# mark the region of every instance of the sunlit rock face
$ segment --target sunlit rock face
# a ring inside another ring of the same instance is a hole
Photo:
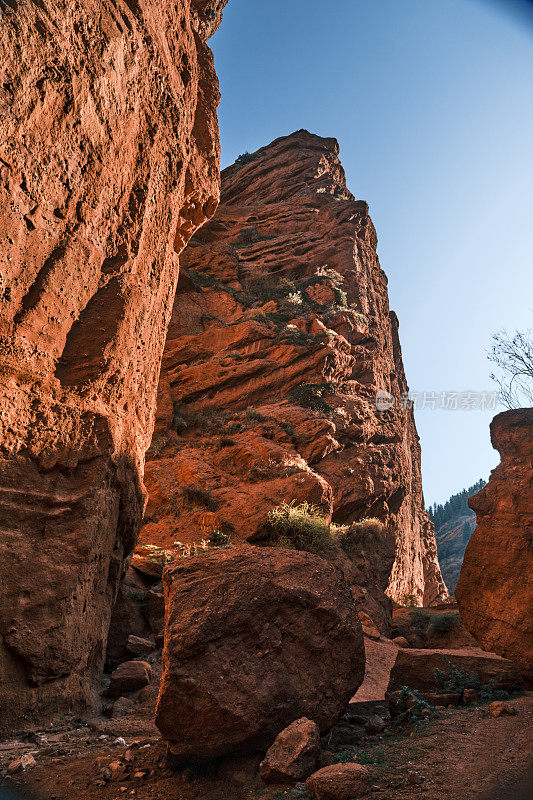
[[[222,173],[221,202],[214,217],[190,242],[181,259],[182,267],[166,342],[158,393],[156,428],[145,469],[149,499],[141,541],[166,547],[207,538],[214,529],[227,530],[234,541],[254,539],[270,510],[284,501],[318,505],[325,516],[340,525],[375,516],[385,524],[384,535],[362,543],[357,564],[342,565],[359,603],[385,628],[390,608],[385,589],[393,599],[429,604],[446,594],[437,559],[433,527],[424,508],[420,470],[420,448],[412,411],[401,402],[406,388],[396,317],[388,307],[387,280],[376,255],[377,238],[365,202],[356,200],[347,188],[337,141],[298,131],[240,159]],[[384,392],[382,411],[376,407],[376,393]]]
[[[0,725],[20,724],[26,717],[91,703],[95,675],[99,674],[111,611],[126,555],[132,550],[139,530],[145,498],[142,480],[144,453],[151,437],[159,368],[178,277],[178,254],[195,230],[214,212],[219,194],[218,86],[210,52],[203,39],[215,29],[224,3],[189,0],[143,0],[138,3],[101,0],[22,0],[2,6],[0,17],[0,108],[2,131],[0,146],[0,571]]]
[[[492,446],[500,452],[501,462],[492,472],[488,484],[468,501],[470,506],[477,514],[477,526],[467,546],[456,591],[456,596],[464,623],[482,647],[512,660],[529,679],[533,679],[533,622],[531,612],[533,605],[533,585],[531,579],[531,569],[533,553],[533,408],[524,408],[498,414],[493,420],[490,429]]]

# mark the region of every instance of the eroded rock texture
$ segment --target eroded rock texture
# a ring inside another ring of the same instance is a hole
[[[512,660],[529,679],[533,679],[533,584],[531,580],[531,571],[533,560],[533,409],[526,408],[501,413],[494,418],[490,426],[492,446],[501,454],[501,463],[492,471],[488,484],[468,501],[477,516],[477,525],[466,550],[456,591],[456,596],[464,623],[482,647]]]
[[[149,500],[141,541],[166,546],[207,537],[213,529],[229,530],[235,539],[252,539],[269,511],[283,501],[309,502],[320,506],[329,519],[341,524],[376,516],[386,524],[385,535],[369,544],[362,558],[362,592],[374,612],[388,584],[390,595],[399,601],[409,596],[427,605],[445,592],[437,560],[433,528],[424,509],[420,471],[420,448],[412,411],[400,404],[407,385],[403,368],[396,315],[388,310],[387,281],[376,255],[377,238],[365,202],[356,201],[347,188],[337,142],[300,131],[241,158],[222,173],[222,198],[214,218],[193,238],[182,257],[182,267],[166,343],[159,388],[156,430],[145,469]],[[378,412],[375,400],[378,389],[393,394],[395,406]]]
[[[110,615],[124,560],[134,545],[143,510],[142,472],[144,452],[150,440],[160,361],[178,276],[178,254],[195,229],[213,213],[218,199],[218,88],[210,51],[201,39],[214,30],[224,3],[201,0],[21,0],[0,8],[0,311],[0,669],[1,725],[6,726],[35,710],[41,714],[91,700],[92,679],[100,668]]]

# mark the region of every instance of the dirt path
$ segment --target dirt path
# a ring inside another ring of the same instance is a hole
[[[513,701],[518,716],[488,718],[483,707],[465,707],[443,711],[439,719],[425,723],[419,730],[395,731],[357,752],[358,761],[367,764],[372,773],[372,798],[379,800],[411,800],[418,797],[434,800],[525,800],[533,795],[531,748],[533,737],[533,697],[531,693]],[[221,774],[199,775],[187,770],[173,773],[164,767],[164,747],[154,737],[139,741],[132,748],[114,745],[110,742],[88,741],[78,751],[52,757],[8,785],[24,791],[21,796],[45,800],[116,800],[121,797],[139,800],[273,800],[303,800],[304,795],[284,787],[266,788],[253,773],[254,764],[249,761],[237,762],[225,770],[226,780],[221,780]],[[127,748],[134,754],[131,767],[114,781],[100,786],[101,768],[111,761],[123,758]]]
[[[427,723],[411,736],[394,736],[367,750],[362,760],[370,760],[374,785],[381,787],[371,795],[382,800],[424,797],[433,800],[509,800],[533,797],[532,788],[533,698],[531,694],[511,702],[518,712],[517,716],[488,718],[484,707],[461,708],[445,711],[438,720]],[[418,785],[409,783],[409,771],[414,771],[423,781]],[[520,794],[529,785],[529,793]]]

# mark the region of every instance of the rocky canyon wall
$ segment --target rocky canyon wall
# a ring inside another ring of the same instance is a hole
[[[498,414],[491,423],[491,443],[501,456],[501,463],[492,471],[488,484],[468,501],[470,506],[477,514],[477,526],[467,546],[455,594],[464,623],[482,647],[495,652],[515,662],[524,675],[533,681],[533,585],[531,579],[531,571],[533,560],[533,409],[524,408]]]
[[[178,277],[178,254],[196,228],[214,212],[219,194],[218,86],[210,52],[204,41],[218,25],[225,0],[21,0],[2,4],[0,11],[0,314],[0,725],[19,724],[36,710],[41,714],[91,702],[93,680],[100,670],[110,616],[125,557],[133,549],[146,501],[142,480],[144,453],[151,437],[160,362]]]
[[[165,347],[158,395],[156,429],[147,458],[146,477],[149,499],[140,541],[170,548],[174,541],[196,542],[220,529],[235,540],[255,540],[270,510],[284,502],[307,502],[319,506],[327,519],[341,525],[375,516],[385,524],[384,531],[362,544],[357,564],[342,565],[363,606],[385,625],[384,590],[396,599],[429,604],[446,593],[439,569],[433,527],[424,508],[420,470],[420,447],[411,407],[402,407],[402,395],[407,391],[395,314],[388,309],[387,280],[376,255],[377,237],[365,202],[355,200],[347,188],[337,142],[300,131],[244,156],[222,173],[221,202],[212,220],[192,239],[182,257],[180,276]],[[390,408],[378,411],[375,394],[382,389],[395,400]]]

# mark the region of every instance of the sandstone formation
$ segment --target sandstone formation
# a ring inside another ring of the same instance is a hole
[[[483,648],[494,651],[512,660],[529,679],[533,679],[533,584],[531,577],[533,558],[533,409],[519,409],[498,414],[490,424],[492,446],[500,452],[502,462],[492,471],[488,484],[468,502],[477,515],[477,527],[467,547],[456,592],[461,615],[466,626]]]
[[[25,716],[91,702],[93,682],[101,667],[109,619],[126,557],[135,544],[145,501],[142,479],[144,452],[151,438],[159,367],[178,277],[178,254],[196,229],[214,212],[219,195],[218,86],[210,52],[203,40],[218,24],[224,2],[213,0],[53,0],[3,2],[0,13],[0,262],[0,698],[0,726],[20,725]]]
[[[156,430],[147,458],[146,477],[149,499],[141,541],[168,547],[175,541],[198,541],[218,528],[238,539],[253,539],[271,509],[284,501],[313,502],[336,524],[348,524],[366,517],[377,517],[386,525],[382,534],[364,543],[353,584],[360,586],[360,603],[383,628],[388,611],[383,594],[428,605],[446,593],[438,567],[433,527],[424,508],[420,471],[420,448],[411,407],[403,407],[402,397],[407,390],[398,335],[398,320],[388,307],[387,282],[376,255],[377,238],[365,202],[355,200],[347,188],[337,142],[300,131],[244,156],[222,173],[221,203],[213,219],[192,239],[182,257],[182,267],[166,343],[159,386]],[[376,408],[376,392],[389,393],[395,405],[380,411]]]
[[[287,725],[303,716],[315,722],[323,732],[339,719],[364,676],[365,658],[361,627],[350,592],[338,571],[314,555],[291,550],[244,546],[237,548],[220,548],[189,558],[179,558],[164,573],[166,621],[163,673],[156,712],[156,724],[177,759],[198,760],[268,748]]]
[[[476,674],[479,687],[491,682],[500,689],[513,690],[522,688],[522,680],[518,671],[512,662],[493,653],[487,653],[474,648],[461,650],[399,649],[391,673],[387,690],[389,694],[399,690],[404,686],[424,692],[438,692],[443,690],[443,681],[453,678],[453,669],[457,670],[466,678]]]

